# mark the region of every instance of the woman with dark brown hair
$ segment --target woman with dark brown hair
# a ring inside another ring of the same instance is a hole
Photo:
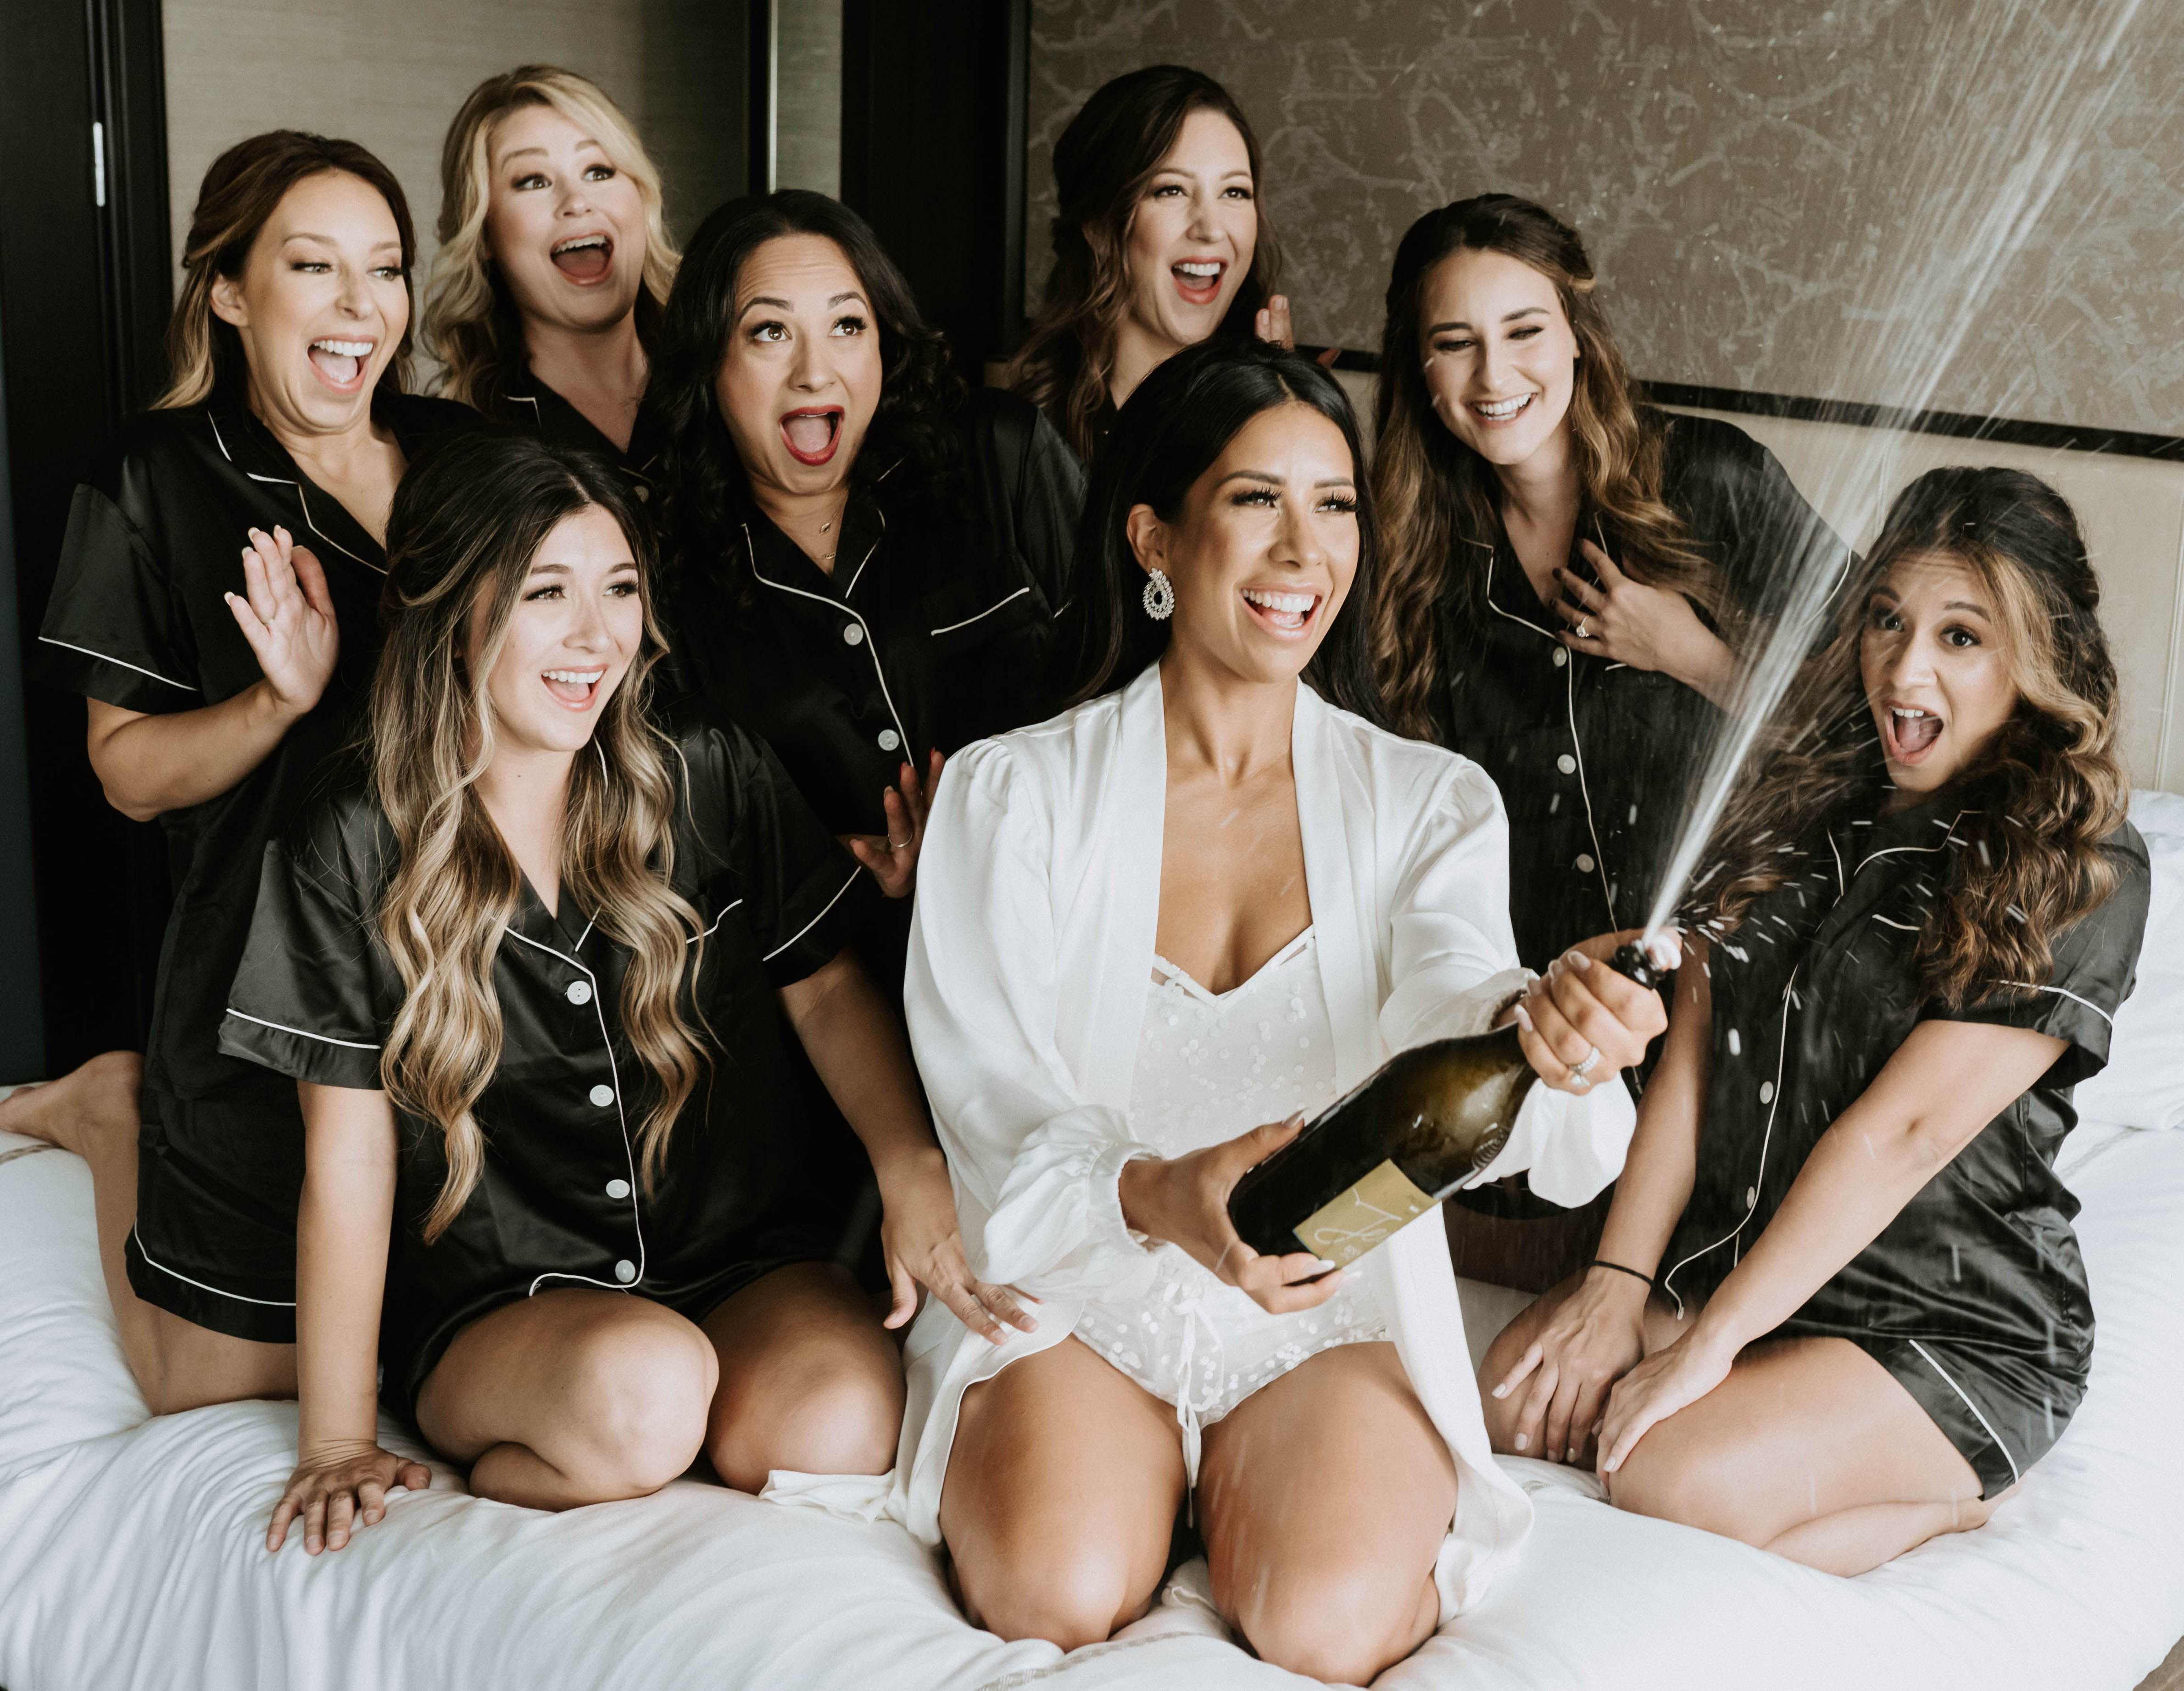
[[[1779,606],[1779,587],[1814,570],[1841,574],[1847,553],[1767,450],[1728,423],[1639,406],[1579,236],[1536,204],[1491,193],[1429,212],[1405,234],[1388,287],[1373,475],[1387,536],[1387,564],[1372,613],[1381,686],[1392,727],[1439,741],[1480,763],[1501,789],[1512,827],[1512,912],[1521,957],[1552,957],[1581,939],[1642,921],[1686,808],[1685,798],[1736,681],[1743,645]]]
[[[192,218],[169,338],[170,387],[78,488],[33,673],[87,699],[89,757],[111,804],[134,819],[161,822],[176,882],[147,1053],[109,1053],[53,1085],[18,1093],[0,1108],[0,1125],[61,1143],[91,1164],[105,1274],[131,1370],[154,1413],[295,1391],[293,1262],[303,1130],[292,1083],[217,1049],[219,1025],[246,934],[262,852],[295,811],[315,767],[344,739],[376,655],[385,525],[404,465],[435,434],[476,420],[465,406],[407,393],[415,235],[399,183],[357,143],[282,130],[239,142],[208,170]]]
[[[1618,1506],[1708,1528],[1836,1574],[1859,1574],[1939,1533],[1978,1527],[2062,1434],[2086,1388],[2094,1327],[2071,1196],[2052,1167],[2075,1118],[2071,1089],[2106,1064],[2113,1014],[2131,990],[2150,896],[2148,851],[2125,817],[2128,785],[2116,756],[2117,681],[2098,616],[2099,589],[2070,507],[2041,481],[2008,470],[1936,469],[1897,497],[1832,642],[1808,667],[1699,876],[1697,966],[1680,972],[1662,1060],[1649,1085],[1596,1263],[1540,1299],[1495,1341],[1480,1374],[1496,1449],[1596,1465]]]
[[[1059,206],[1050,235],[1055,255],[1045,309],[1011,367],[1010,388],[1038,405],[1088,465],[1112,427],[1117,410],[1150,370],[1183,348],[1223,332],[1292,344],[1289,301],[1273,292],[1279,249],[1259,200],[1264,165],[1259,142],[1240,107],[1218,82],[1195,69],[1154,64],[1112,80],[1096,91],[1064,130],[1053,154]]]

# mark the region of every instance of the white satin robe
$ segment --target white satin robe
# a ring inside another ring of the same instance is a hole
[[[1152,1257],[1123,1221],[1117,1180],[1124,1161],[1151,1152],[1133,1140],[1128,1111],[1154,955],[1166,797],[1164,719],[1156,665],[1128,687],[1039,725],[967,747],[951,761],[936,795],[922,852],[905,995],[911,1039],[955,1180],[964,1241],[978,1273],[1037,1295],[1039,1330],[992,1346],[930,1299],[906,1342],[909,1396],[889,1512],[936,1545],[943,1480],[963,1392],[1011,1362],[1068,1337],[1089,1297],[1128,1293]],[[1298,686],[1291,746],[1317,955],[1335,1037],[1338,1091],[1347,1091],[1401,1048],[1485,1029],[1496,1004],[1523,982],[1507,917],[1507,833],[1499,794],[1479,767],[1435,746],[1393,737]],[[1444,1620],[1469,1605],[1518,1550],[1532,1519],[1529,1501],[1490,1454],[1439,1213],[1415,1222],[1349,1270],[1368,1276],[1411,1381],[1455,1459],[1459,1477],[1455,1521],[1435,1568]],[[1504,1151],[1479,1180],[1529,1169],[1534,1190],[1565,1205],[1585,1201],[1620,1171],[1635,1119],[1625,1088],[1607,1084],[1582,1100],[1535,1086]]]

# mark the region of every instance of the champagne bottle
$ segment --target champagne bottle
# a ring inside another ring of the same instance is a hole
[[[1506,1144],[1535,1076],[1513,1024],[1484,1035],[1439,1041],[1402,1052],[1303,1128],[1295,1140],[1241,1177],[1228,1198],[1228,1214],[1242,1240],[1262,1254],[1288,1254],[1301,1248],[1343,1266],[1373,1248],[1490,1164]],[[1640,946],[1627,944],[1615,953],[1611,966],[1643,986],[1654,987],[1660,974]]]

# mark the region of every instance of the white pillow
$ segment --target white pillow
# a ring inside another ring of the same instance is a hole
[[[2130,817],[2146,840],[2152,862],[2152,896],[2134,991],[2116,1013],[2109,1065],[2101,1074],[2076,1087],[2075,1101],[2081,1121],[2149,1129],[2184,1127],[2184,795],[2140,790],[2133,794]]]

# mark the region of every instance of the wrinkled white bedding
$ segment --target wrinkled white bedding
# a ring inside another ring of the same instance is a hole
[[[962,1622],[928,1555],[893,1525],[860,1526],[685,1481],[653,1498],[551,1516],[468,1498],[444,1469],[429,1494],[395,1496],[386,1520],[336,1556],[263,1551],[263,1526],[293,1457],[293,1406],[247,1403],[148,1421],[121,1360],[96,1258],[87,1171],[65,1153],[45,1152],[0,1160],[0,1683],[14,1691],[276,1686],[465,1691],[680,1686],[972,1688],[1150,1686],[1202,1691],[1303,1683],[1237,1650],[1201,1610],[1170,1603],[1110,1643],[1065,1657],[1044,1644],[1004,1644]],[[1594,1685],[1702,1691],[1805,1687],[2129,1691],[2184,1631],[2184,1466],[2176,1449],[2184,1397],[2184,1135],[2086,1127],[2065,1147],[2100,1325],[2092,1389],[2067,1436],[1986,1530],[1934,1543],[1864,1579],[1842,1582],[1698,1532],[1616,1514],[1539,1464],[1510,1465],[1539,1490],[1537,1524],[1520,1566],[1382,1685],[1406,1691],[1498,1691]],[[1478,1306],[1471,1324],[1490,1336],[1495,1314]],[[0,1135],[0,1158],[30,1143]]]

